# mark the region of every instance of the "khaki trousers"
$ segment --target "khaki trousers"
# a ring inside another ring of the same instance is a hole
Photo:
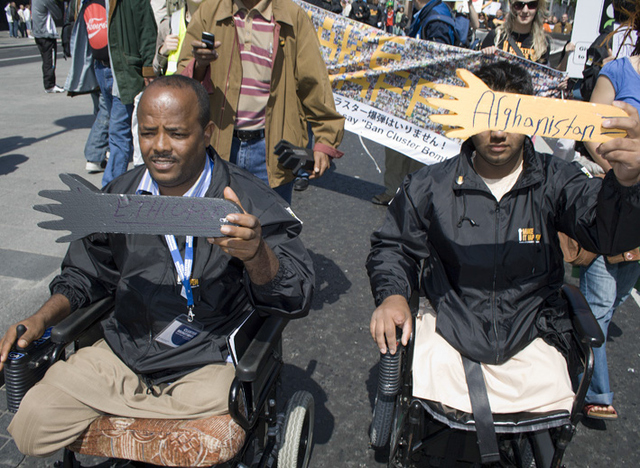
[[[154,387],[156,395],[150,393],[145,385],[111,350],[103,339],[92,346],[81,349],[67,360],[56,363],[48,370],[43,379],[26,394],[8,429],[21,453],[32,456],[49,456],[77,439],[93,420],[104,414],[133,418],[180,419],[199,419],[228,412],[228,393],[236,372],[230,363],[211,364],[189,374],[170,384],[163,384]]]

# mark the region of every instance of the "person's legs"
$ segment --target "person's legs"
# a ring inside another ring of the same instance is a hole
[[[631,293],[633,288],[640,277],[640,264],[636,260],[631,262],[623,262],[612,265],[607,264],[611,272],[615,271],[614,277],[616,278],[617,287],[616,290],[617,293],[615,302],[613,306],[614,310],[624,303]]]
[[[607,263],[601,255],[588,267],[581,267],[580,288],[601,328],[606,339],[609,325],[616,308],[624,302],[629,295],[632,288],[640,275],[640,265],[636,262],[625,262],[612,265]],[[594,348],[595,363],[593,376],[586,397],[586,403],[602,406],[612,405],[613,399],[613,393],[610,389],[605,340],[605,344],[598,348]]]
[[[131,129],[131,121],[133,110],[133,104],[124,105],[118,97],[113,96],[113,101],[109,124],[109,138],[110,156],[106,166],[102,181],[103,187],[117,177],[125,173],[131,160],[133,153],[133,143]]]
[[[13,22],[9,23],[9,27],[10,37],[14,37],[16,38],[18,37],[17,32],[17,24],[14,20]]]
[[[593,376],[585,400],[586,404],[594,404],[607,406],[612,404],[614,394],[610,391],[606,350],[606,339],[609,324],[613,315],[616,292],[615,280],[608,271],[603,257],[599,256],[587,267],[580,267],[580,289],[588,303],[605,337],[605,342],[600,348],[594,348],[595,363]]]
[[[250,172],[264,182],[265,184],[269,185],[268,174],[266,166],[266,149],[265,138],[247,141],[242,141],[234,137],[232,143],[230,161],[240,167]]]
[[[302,169],[295,174],[296,176],[293,183],[293,189],[297,191],[303,191],[307,189],[309,185],[309,178],[310,174],[306,170]],[[308,143],[306,147],[308,149],[313,149],[314,143],[314,136],[310,125],[307,124]],[[290,200],[287,202],[290,203]]]
[[[242,141],[234,137],[232,143],[230,155],[230,162],[248,171],[260,179],[269,186],[268,174],[266,164],[266,144],[264,139],[260,139],[248,141]],[[293,188],[293,181],[272,189],[277,193],[290,205],[291,203]]]
[[[91,94],[94,104],[94,109],[95,119],[85,145],[84,152],[85,158],[87,162],[96,165],[92,170],[105,170],[100,165],[104,160],[109,147],[109,113],[104,96],[101,92],[96,91]]]
[[[60,361],[49,369],[40,383],[28,391],[8,429],[22,453],[31,455],[46,456],[71,443],[100,415],[105,414],[128,418],[183,419],[196,419],[228,413],[228,401],[229,389],[235,376],[234,366],[229,363],[210,364],[179,379],[170,385],[164,384],[154,387],[154,392],[148,391],[146,384],[114,354],[103,339],[90,347],[81,349],[66,361]]]
[[[43,83],[45,90],[50,90],[56,86],[56,81],[55,72],[57,48],[56,41],[55,39],[43,38],[36,38],[36,42],[42,58],[42,63]]]
[[[94,64],[97,79],[104,97],[107,108],[109,111],[109,142],[110,156],[106,166],[101,185],[105,186],[114,179],[126,171],[133,152],[133,145],[131,133],[131,118],[133,110],[133,104],[126,105],[117,97],[112,95],[113,81],[112,70],[96,61]]]
[[[45,384],[40,384],[33,387],[24,397],[17,412],[8,428],[20,452],[26,455],[44,457],[49,456],[77,439],[82,432],[101,414],[80,402],[66,393],[53,386]]]
[[[384,178],[385,192],[376,196],[372,199],[372,203],[386,205],[392,200],[407,174],[416,171],[425,165],[393,149],[385,147],[385,167]]]

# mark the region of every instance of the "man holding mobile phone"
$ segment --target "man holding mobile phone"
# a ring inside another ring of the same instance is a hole
[[[315,141],[313,148],[315,163],[311,178],[318,178],[329,168],[331,159],[341,157],[343,153],[337,150],[344,132],[344,118],[336,112],[326,66],[320,52],[316,32],[306,13],[290,0],[217,0],[203,3],[188,26],[185,40],[193,49],[183,48],[178,63],[178,72],[202,82],[209,93],[211,104],[211,118],[215,126],[210,143],[222,157],[246,169],[267,183],[287,201],[291,202],[294,174],[280,166],[274,150],[276,144],[283,139],[303,148],[309,143],[308,125]],[[214,47],[209,49],[202,39],[203,32],[215,35]]]

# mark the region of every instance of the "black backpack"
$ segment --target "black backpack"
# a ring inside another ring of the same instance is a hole
[[[71,57],[71,47],[70,45],[73,28],[75,21],[76,14],[75,9],[75,0],[73,0],[68,3],[65,13],[63,26],[61,32],[61,41],[63,50],[64,58]]]
[[[409,34],[411,37],[415,37],[419,30],[420,38],[422,39],[449,45],[460,45],[460,39],[457,32],[453,13],[449,7],[440,0],[432,0],[420,11],[419,15],[411,26]]]

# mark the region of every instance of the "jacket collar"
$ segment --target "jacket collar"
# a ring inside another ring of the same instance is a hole
[[[230,185],[230,176],[228,168],[225,161],[221,158],[213,148],[210,145],[207,149],[207,154],[214,162],[210,185],[205,196],[216,198],[223,198],[224,188]]]
[[[247,8],[242,0],[232,0],[232,14],[235,15],[242,9],[249,10],[249,11],[255,9],[262,17],[268,21],[270,21],[272,17],[272,11],[273,9],[271,0],[261,0],[257,3],[255,7],[248,9]]]
[[[463,143],[458,159],[452,184],[452,190],[475,190],[488,191],[488,187],[474,169],[471,158],[475,148],[470,137]],[[542,181],[544,177],[542,166],[542,157],[535,152],[533,143],[529,137],[526,137],[524,141],[523,164],[523,170],[512,190],[528,187],[538,183]]]
[[[284,23],[293,26],[293,21],[291,17],[291,5],[287,5],[288,0],[270,0],[274,19],[277,23]],[[215,23],[232,18],[234,13],[237,9],[233,0],[226,0],[217,11],[214,19]]]

